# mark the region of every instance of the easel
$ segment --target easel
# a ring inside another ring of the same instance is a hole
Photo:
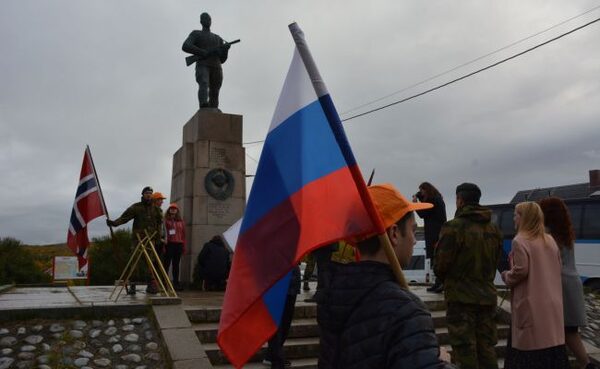
[[[119,279],[119,284],[115,286],[109,298],[110,301],[118,288],[119,290],[114,301],[117,301],[123,290],[127,285],[142,256],[144,256],[152,276],[158,283],[159,291],[168,297],[177,297],[175,290],[163,266],[159,256],[156,251],[152,239],[156,233],[154,231],[150,236],[147,231],[144,231],[145,237],[141,238],[139,234],[136,234],[138,243]],[[154,261],[159,269],[155,268]]]

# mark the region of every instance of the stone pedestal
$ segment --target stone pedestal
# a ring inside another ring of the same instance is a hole
[[[246,192],[245,183],[245,150],[242,145],[242,116],[203,110],[199,110],[183,127],[183,146],[173,155],[173,167],[171,189],[171,201],[178,203],[186,225],[187,254],[182,257],[180,275],[180,280],[184,282],[192,281],[192,274],[198,256],[204,244],[214,236],[222,233],[243,216]]]

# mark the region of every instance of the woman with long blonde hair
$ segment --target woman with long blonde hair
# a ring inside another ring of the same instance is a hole
[[[512,242],[512,250],[509,256],[509,261],[511,269],[502,273],[502,279],[512,290],[511,305],[511,331],[512,351],[505,368],[516,369],[526,368],[531,369],[568,369],[569,365],[565,345],[562,292],[558,287],[561,283],[561,267],[560,252],[553,238],[545,232],[543,212],[536,202],[523,202],[515,206],[514,221],[517,233]]]

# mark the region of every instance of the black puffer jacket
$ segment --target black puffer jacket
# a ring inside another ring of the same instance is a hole
[[[417,296],[399,287],[389,266],[380,262],[365,261],[345,265],[333,263],[331,284],[318,303],[318,321],[321,333],[319,369],[341,369],[434,368],[455,368],[450,364],[439,361],[439,348],[430,314]]]

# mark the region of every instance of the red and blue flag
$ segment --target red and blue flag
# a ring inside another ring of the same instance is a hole
[[[341,239],[373,233],[383,233],[383,226],[373,206],[360,170],[353,155],[332,100],[318,71],[299,27],[294,23],[289,26],[296,46],[288,73],[264,145],[240,230],[222,310],[217,341],[223,352],[236,368],[241,368],[276,331],[280,322],[289,284],[290,271],[309,251]]]
[[[70,218],[67,240],[67,245],[78,258],[79,265],[79,269],[87,274],[87,250],[89,245],[89,241],[87,231],[87,225],[94,219],[106,214],[105,208],[96,173],[89,148],[90,147],[86,147],[73,207]]]

